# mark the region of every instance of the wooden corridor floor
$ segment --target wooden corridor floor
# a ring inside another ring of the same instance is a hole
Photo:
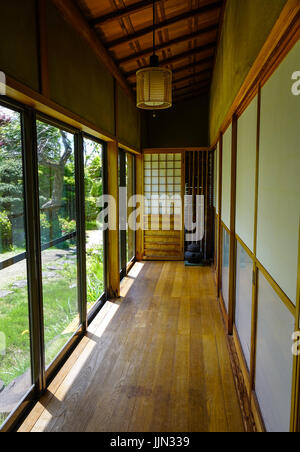
[[[122,301],[108,302],[91,325],[88,333],[53,382],[46,393],[19,429],[23,432],[203,432],[244,432],[244,426],[237,394],[221,315],[216,299],[216,290],[211,268],[187,268],[181,263],[149,263],[137,263],[122,284]]]

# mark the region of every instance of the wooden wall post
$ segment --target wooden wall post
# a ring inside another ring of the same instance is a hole
[[[230,218],[230,257],[229,280],[229,298],[228,321],[228,334],[231,335],[233,334],[233,328],[235,312],[235,305],[236,295],[235,291],[236,285],[236,238],[235,234],[236,228],[236,190],[237,168],[237,128],[238,122],[237,117],[238,116],[234,115],[232,123],[232,143],[231,158],[232,162],[231,177],[231,195]]]
[[[256,363],[257,331],[258,309],[258,281],[259,271],[255,261],[253,264],[253,274],[252,297],[252,310],[251,333],[251,346],[250,369],[250,390],[249,397],[251,400],[252,394],[252,390],[254,390],[255,384]],[[258,92],[257,126],[256,153],[256,165],[255,188],[255,202],[254,225],[254,240],[253,253],[256,261],[257,249],[257,235],[258,213],[259,178],[259,162],[260,150],[261,106],[261,88],[259,85]]]
[[[119,192],[118,169],[118,145],[116,141],[108,143],[107,162],[108,160],[108,193],[115,201],[115,203],[110,203],[109,208],[109,221],[110,225],[108,235],[108,298],[118,298],[120,295],[120,273],[119,250]]]

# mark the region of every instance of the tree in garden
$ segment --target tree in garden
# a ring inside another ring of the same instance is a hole
[[[22,201],[23,194],[22,175],[22,160],[20,132],[20,122],[17,114],[9,117],[0,111],[0,186],[0,211],[6,211],[10,215],[16,215],[21,213],[23,208]]]
[[[87,228],[93,230],[96,226],[96,220],[99,213],[99,199],[103,193],[103,175],[102,160],[101,156],[102,152],[102,148],[100,144],[86,140],[85,145],[85,202],[86,212]]]
[[[53,179],[52,194],[52,198],[42,206],[42,210],[57,211],[61,208],[63,195],[65,172],[66,166],[72,154],[72,146],[66,132],[59,130],[38,121],[37,131],[38,139],[38,160],[40,165],[50,170]]]
[[[37,125],[39,174],[41,210],[48,213],[52,220],[56,218],[63,203],[64,189],[64,182],[66,175],[68,178],[68,184],[75,185],[73,168],[74,164],[72,157],[72,145],[67,133],[42,122],[38,121]],[[5,212],[9,219],[19,216],[23,214],[23,183],[21,127],[19,114],[5,109],[0,108],[0,211]]]

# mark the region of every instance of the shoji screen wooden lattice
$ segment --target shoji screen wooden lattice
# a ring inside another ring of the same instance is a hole
[[[144,211],[144,258],[147,260],[183,260],[184,254],[183,208],[179,203],[183,204],[184,166],[184,153],[165,153],[147,153],[144,157],[144,194],[145,198]],[[177,199],[175,203],[171,200]]]

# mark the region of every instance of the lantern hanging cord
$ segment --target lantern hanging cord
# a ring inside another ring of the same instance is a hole
[[[155,0],[153,0],[153,56],[155,56],[156,40],[156,32],[155,34],[156,28],[156,13],[155,4]]]

